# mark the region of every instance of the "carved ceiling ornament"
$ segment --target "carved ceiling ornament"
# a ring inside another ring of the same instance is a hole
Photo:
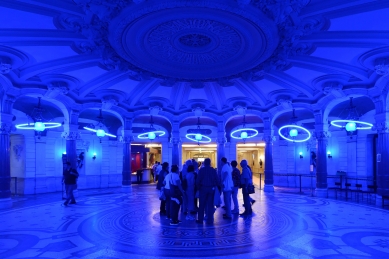
[[[322,89],[323,93],[327,95],[332,93],[333,94],[337,97],[341,97],[345,95],[342,91],[343,87],[343,86],[341,83],[333,81],[329,82],[325,82]]]
[[[246,112],[247,108],[240,105],[236,105],[238,106],[234,107],[234,110],[240,115],[246,115]]]
[[[291,109],[293,108],[292,103],[292,101],[288,99],[278,99],[277,101],[277,105],[283,107],[285,109]]]
[[[12,69],[12,62],[10,58],[4,56],[0,56],[0,74],[5,74],[9,73]]]
[[[57,82],[51,82],[48,86],[48,90],[45,95],[45,97],[52,98],[54,98],[61,94],[64,95],[66,95],[69,91],[68,83],[59,81]]]
[[[303,20],[298,18],[299,13],[308,4],[309,0],[288,1],[284,0],[236,0],[241,9],[232,1],[217,0],[199,1],[173,1],[143,0],[123,1],[101,0],[74,0],[91,19],[84,19],[78,16],[62,15],[56,18],[56,26],[81,33],[89,39],[86,43],[78,42],[73,45],[79,52],[99,54],[102,56],[102,65],[109,70],[134,71],[137,79],[143,79],[139,75],[142,71],[153,77],[162,78],[168,82],[173,81],[224,81],[249,75],[254,81],[263,79],[257,73],[264,70],[284,70],[290,67],[288,55],[308,55],[314,50],[311,44],[298,44],[299,38],[321,30],[326,30],[328,22],[321,17],[311,17]],[[256,38],[256,44],[252,44],[252,38]],[[251,8],[242,8],[248,4]]]
[[[192,110],[194,113],[196,117],[201,117],[204,111],[205,111],[204,109],[200,107],[197,107]]]
[[[375,60],[375,64],[374,69],[375,67],[375,71],[378,75],[382,75],[383,76],[389,74],[389,57],[385,57],[383,58],[379,58]]]
[[[114,96],[105,96],[107,97],[103,97],[101,101],[102,101],[102,105],[101,108],[106,110],[110,110],[113,106],[117,106],[118,105],[118,101],[117,100]]]

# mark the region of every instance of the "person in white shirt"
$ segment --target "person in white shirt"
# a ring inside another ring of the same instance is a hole
[[[231,198],[232,190],[234,186],[232,178],[232,168],[225,157],[224,156],[221,160],[222,165],[221,174],[222,190],[223,192],[224,204],[226,212],[223,216],[224,219],[231,219]]]
[[[158,176],[162,169],[162,166],[159,161],[158,164],[155,169],[155,173],[154,174],[156,179],[154,180],[158,180]]]

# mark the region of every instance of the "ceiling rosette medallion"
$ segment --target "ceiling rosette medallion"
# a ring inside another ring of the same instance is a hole
[[[263,71],[276,70],[284,70],[290,67],[287,57],[291,55],[309,55],[313,49],[310,44],[299,44],[298,40],[303,36],[328,28],[325,19],[314,17],[304,20],[298,18],[299,12],[310,2],[306,0],[288,1],[258,0],[246,1],[224,0],[192,1],[181,0],[171,1],[150,0],[146,1],[123,1],[101,0],[81,1],[74,1],[83,9],[88,19],[67,15],[57,16],[56,25],[61,28],[81,33],[89,39],[88,43],[77,42],[72,46],[82,52],[94,53],[102,56],[101,65],[109,70],[115,69],[134,72],[133,80],[145,80],[144,75],[163,79],[169,85],[177,81],[195,82],[191,87],[200,88],[199,82],[213,81],[220,82],[224,86],[232,86],[231,79],[250,76],[255,80],[261,80]],[[244,5],[251,5],[246,9]]]

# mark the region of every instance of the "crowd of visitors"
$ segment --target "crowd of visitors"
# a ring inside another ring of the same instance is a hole
[[[187,160],[184,164],[180,173],[177,165],[169,166],[168,162],[163,163],[160,170],[157,169],[158,161],[154,171],[154,175],[157,180],[157,188],[160,192],[159,196],[160,200],[160,216],[166,216],[170,221],[170,225],[177,225],[180,223],[179,216],[179,210],[186,215],[186,220],[196,220],[196,223],[201,224],[205,221],[208,224],[212,224],[214,219],[215,208],[221,205],[221,193],[223,197],[225,214],[223,214],[223,218],[227,220],[232,219],[232,214],[238,214],[242,217],[246,217],[252,214],[252,205],[255,201],[248,196],[253,186],[251,169],[245,159],[240,162],[242,174],[237,167],[237,161],[231,161],[230,164],[224,156],[221,160],[222,169],[218,172],[211,165],[211,160],[206,157],[199,170],[199,164],[194,160]],[[239,189],[242,189],[244,212],[239,214],[239,203],[237,198]],[[231,199],[233,204],[232,209]]]

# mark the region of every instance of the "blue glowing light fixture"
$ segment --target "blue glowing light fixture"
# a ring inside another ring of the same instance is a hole
[[[304,142],[310,139],[311,135],[311,134],[306,128],[299,126],[295,124],[297,119],[297,118],[295,115],[295,109],[293,109],[292,116],[291,120],[290,121],[292,124],[285,125],[279,128],[278,132],[279,136],[286,140],[293,142]],[[296,138],[299,134],[298,130],[302,130],[303,132],[307,133],[307,137],[306,138],[302,137],[298,139],[299,138]],[[284,129],[287,130],[289,130],[289,136],[284,135],[282,132]]]
[[[190,133],[188,134],[186,134],[185,137],[190,140],[195,142],[202,143],[209,143],[211,142],[211,138],[208,137],[208,136],[200,134]],[[201,136],[201,140],[197,140],[196,137],[196,135],[200,135]]]
[[[353,132],[357,130],[367,130],[372,128],[373,124],[367,122],[361,121],[358,119],[359,115],[357,109],[356,111],[356,106],[354,106],[352,102],[353,98],[354,97],[350,97],[350,106],[348,109],[348,114],[347,119],[343,120],[334,120],[330,122],[333,126],[341,128],[345,128],[347,132]]]
[[[140,139],[149,139],[151,141],[158,137],[165,135],[165,133],[164,131],[156,130],[154,129],[153,122],[153,117],[151,114],[150,123],[150,130],[146,132],[142,133],[137,136]]]
[[[256,137],[254,136],[258,135],[258,131],[256,129],[252,128],[246,128],[245,124],[246,124],[245,120],[245,116],[244,114],[243,121],[243,128],[235,130],[230,133],[230,136],[235,139],[240,139],[244,141],[245,144],[246,139]]]
[[[95,132],[97,137],[99,137],[101,143],[102,138],[106,136],[113,137],[111,138],[115,138],[118,136],[109,133],[102,129],[103,125],[103,120],[102,111],[100,108],[100,113],[98,117],[97,117],[99,120],[98,124],[96,126],[92,126],[95,128],[89,127],[82,127],[86,130],[93,132]]]
[[[289,136],[291,137],[295,137],[298,136],[298,130],[293,128],[293,130],[292,128],[289,132]]]
[[[192,133],[188,134],[187,133],[185,137],[190,140],[198,143],[199,146],[200,144],[201,143],[207,143],[211,142],[211,138],[208,137],[208,136],[201,134],[200,123],[200,117],[198,117],[197,127],[196,131],[198,132],[196,133]]]
[[[35,130],[38,134],[38,140],[40,137],[42,132],[46,129],[59,127],[63,124],[59,123],[51,122],[44,122],[45,120],[42,114],[42,113],[46,110],[42,108],[41,103],[41,97],[38,97],[38,105],[32,110],[31,115],[27,115],[35,122],[33,123],[29,123],[19,124],[15,126],[17,129],[26,130]]]
[[[278,131],[279,136],[280,136],[286,140],[293,142],[304,142],[310,139],[311,135],[311,134],[308,130],[303,127],[295,125],[285,125],[281,127],[280,127]],[[306,138],[299,139],[295,139],[295,136],[289,136],[293,138],[288,138],[288,137],[282,134],[282,130],[284,129],[288,129],[290,128],[294,129],[297,131],[298,128],[308,134]]]

